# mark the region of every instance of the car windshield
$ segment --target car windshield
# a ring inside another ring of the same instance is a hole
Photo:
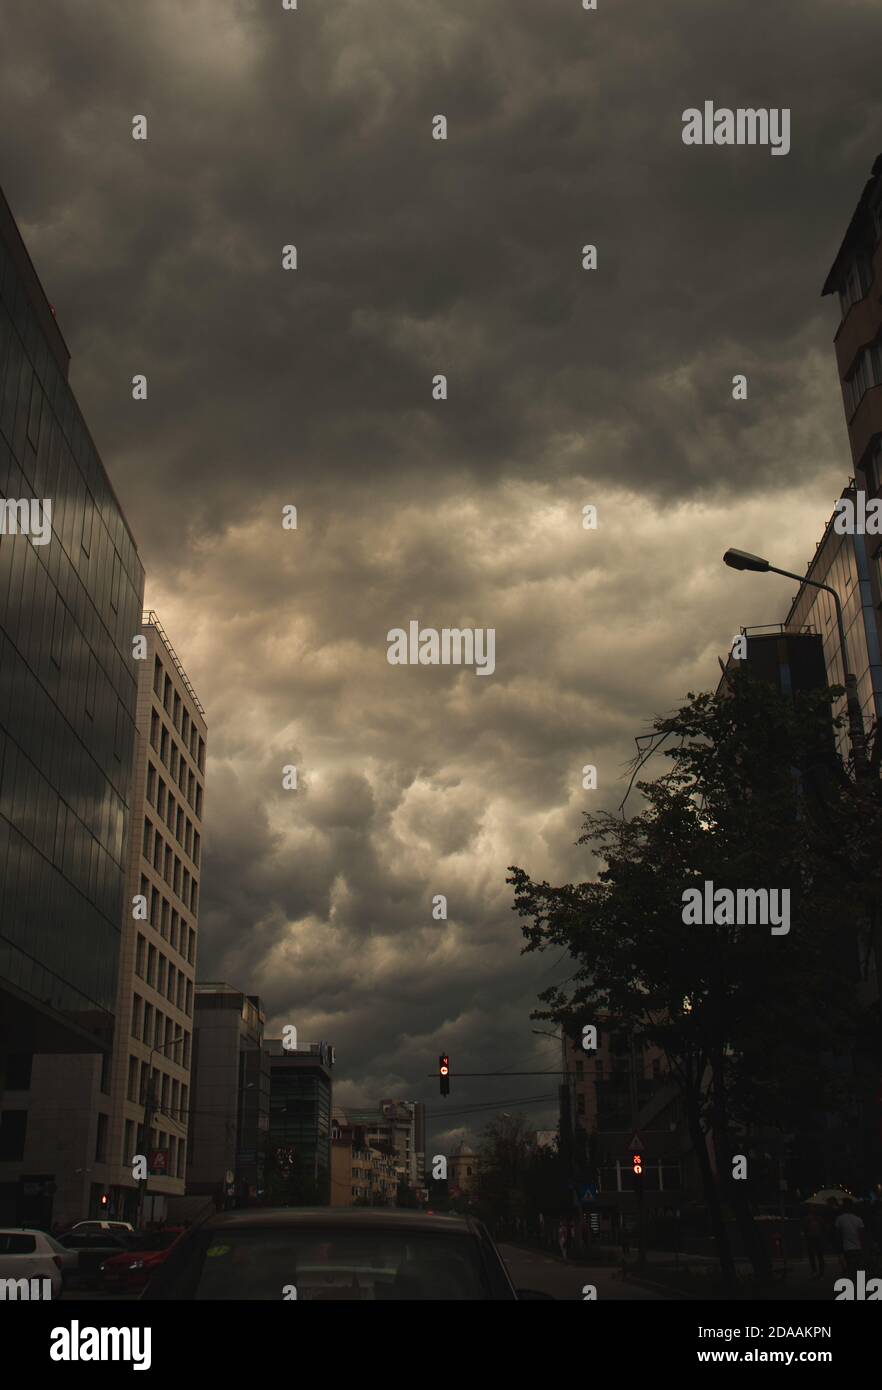
[[[321,1301],[334,1300],[482,1300],[492,1298],[476,1242],[467,1235],[368,1228],[287,1227],[223,1228],[200,1232],[181,1249],[180,1259],[163,1264],[166,1281],[161,1296],[170,1298]]]

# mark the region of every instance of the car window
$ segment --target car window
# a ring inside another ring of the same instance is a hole
[[[36,1238],[31,1234],[16,1232],[0,1233],[0,1254],[8,1254],[15,1255],[30,1254],[36,1251]]]
[[[203,1230],[184,1243],[160,1267],[157,1284],[149,1286],[147,1296],[194,1298],[198,1300],[282,1300],[293,1285],[298,1301],[354,1300],[358,1301],[481,1300],[492,1298],[476,1242],[470,1235],[355,1227],[299,1228],[289,1226]]]

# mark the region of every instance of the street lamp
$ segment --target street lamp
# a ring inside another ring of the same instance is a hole
[[[868,770],[865,733],[862,714],[858,697],[856,676],[851,672],[840,598],[835,589],[816,580],[774,566],[766,559],[745,551],[728,548],[723,557],[724,563],[733,569],[760,573],[772,572],[795,580],[828,593],[834,602],[843,669],[850,739],[854,755],[856,775],[865,776]]]

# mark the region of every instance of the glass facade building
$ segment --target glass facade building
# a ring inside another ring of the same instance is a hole
[[[0,1052],[105,1050],[109,1045],[116,991],[135,730],[137,684],[131,642],[141,623],[144,575],[135,544],[67,380],[67,350],[4,198],[0,195],[0,1029]]]
[[[271,1150],[292,1154],[295,1174],[305,1191],[316,1191],[319,1205],[330,1202],[332,1083],[330,1051],[325,1044],[315,1045],[308,1051],[286,1052],[279,1039],[267,1040],[265,1049],[270,1059],[270,1101],[269,1134]]]

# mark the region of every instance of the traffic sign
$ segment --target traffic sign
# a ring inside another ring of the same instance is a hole
[[[632,1153],[640,1153],[644,1151],[646,1147],[644,1141],[639,1132],[635,1132],[628,1147],[628,1151]]]

